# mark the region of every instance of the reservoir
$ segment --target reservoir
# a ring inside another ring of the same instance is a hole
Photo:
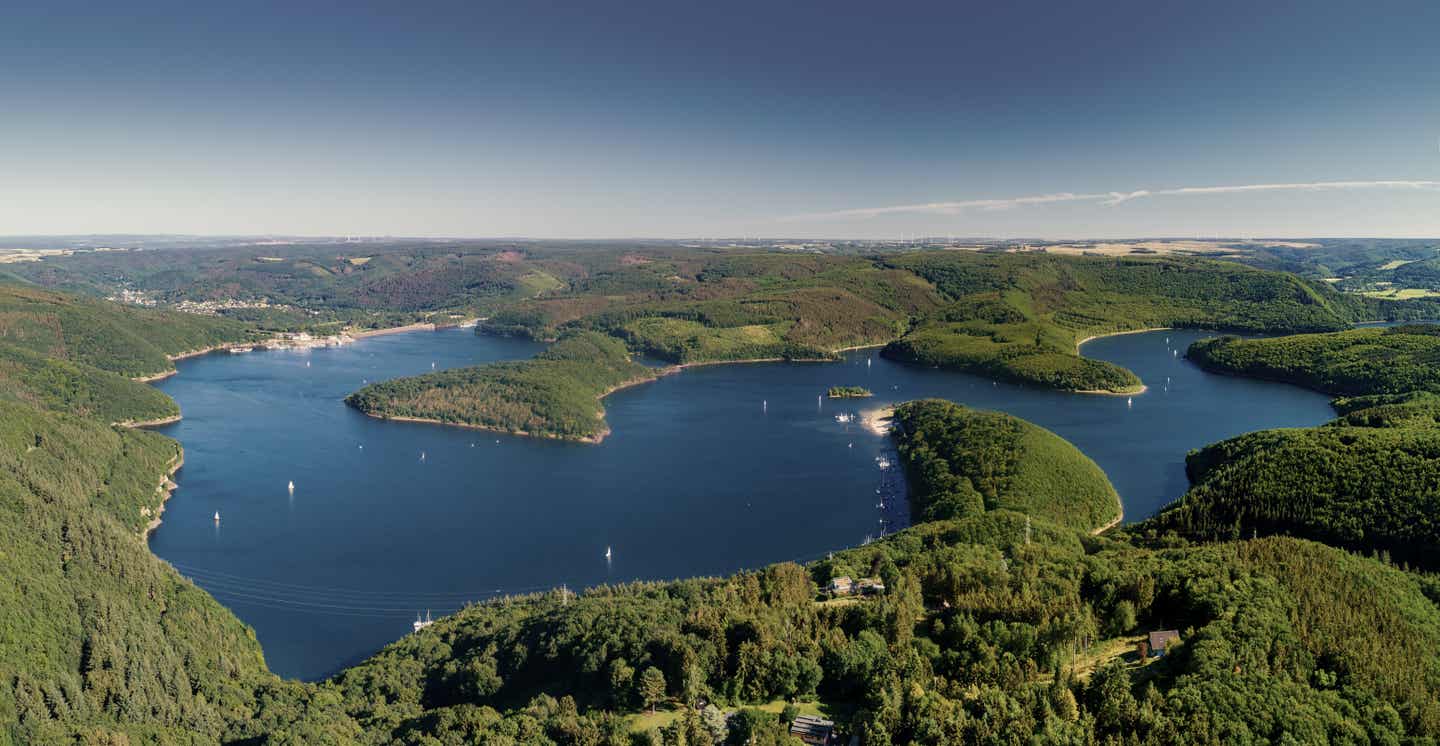
[[[161,430],[182,442],[187,458],[150,548],[254,626],[271,669],[286,677],[324,678],[409,632],[417,614],[440,616],[469,602],[560,587],[579,589],[600,583],[724,574],[783,560],[810,560],[904,524],[903,503],[879,509],[877,490],[896,486],[876,461],[894,449],[886,440],[835,417],[920,397],[944,397],[972,407],[1006,411],[1050,429],[1075,444],[1106,471],[1123,498],[1127,521],[1143,519],[1184,492],[1186,451],[1258,428],[1312,426],[1333,417],[1327,397],[1298,387],[1206,374],[1179,357],[1202,332],[1160,331],[1100,338],[1084,345],[1085,355],[1122,364],[1139,374],[1150,390],[1136,397],[1077,395],[1015,386],[969,375],[891,363],[872,350],[853,351],[837,363],[774,363],[701,366],[615,393],[604,401],[612,433],[601,445],[586,445],[368,418],[343,405],[342,397],[368,382],[487,361],[528,358],[543,345],[449,330],[373,337],[339,348],[210,355],[178,362],[179,374],[157,384],[180,403],[185,419]],[[832,385],[862,385],[877,394],[873,399],[831,401],[818,397]]]

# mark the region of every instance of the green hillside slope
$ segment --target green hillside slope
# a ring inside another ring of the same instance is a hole
[[[977,516],[987,510],[1005,509],[1029,514],[1069,528],[1091,531],[1119,518],[1120,498],[1101,469],[1071,444],[1043,428],[1003,413],[973,410],[941,399],[909,402],[897,408],[894,417],[899,429],[899,451],[911,488],[911,514],[917,522]]]
[[[595,441],[607,434],[599,399],[619,386],[649,380],[658,375],[655,370],[631,361],[622,341],[596,333],[586,332],[567,336],[529,361],[497,363],[436,372],[369,385],[348,396],[347,403],[374,417],[410,419],[476,427],[518,434]]]
[[[1141,383],[1131,372],[1113,364],[1081,358],[1076,352],[1076,343],[1092,335],[1156,327],[1205,328],[1271,332],[1331,331],[1346,328],[1363,313],[1361,302],[1282,273],[1264,272],[1226,263],[1194,260],[1069,258],[1054,256],[950,252],[942,254],[903,255],[888,261],[917,273],[955,300],[945,309],[922,319],[908,334],[886,347],[884,354],[897,360],[942,367],[1051,388],[1119,393],[1139,391]]]
[[[1312,334],[1266,339],[1241,340],[1231,337],[1198,341],[1187,352],[1188,358],[1210,371],[1293,383],[1334,395],[1397,394],[1415,391],[1440,391],[1440,325],[1408,325],[1385,328],[1366,328],[1328,334]]]
[[[169,357],[247,338],[248,328],[235,322],[209,317],[121,305],[14,284],[0,283],[0,341],[53,358],[82,363],[128,377],[150,376],[173,370]]]

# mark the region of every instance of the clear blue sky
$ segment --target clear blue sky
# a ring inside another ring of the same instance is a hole
[[[903,233],[1022,236],[1255,235],[1440,235],[1440,191],[1434,184],[1301,186],[1315,183],[1440,180],[1440,2],[1140,2],[1068,3],[690,2],[158,3],[127,3],[25,3],[4,7],[0,24],[0,233],[144,232],[534,236],[893,236]],[[1291,184],[1267,190],[1164,193],[1166,189]],[[1080,198],[1007,201],[1065,192]],[[1103,195],[1142,191],[1152,194],[1118,201]]]

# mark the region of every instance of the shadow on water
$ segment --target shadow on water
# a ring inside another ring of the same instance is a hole
[[[450,612],[467,602],[558,587],[719,574],[787,559],[810,560],[882,532],[881,519],[904,523],[901,501],[876,499],[901,488],[876,462],[894,449],[843,415],[914,398],[938,396],[1027,418],[1068,439],[1101,464],[1122,495],[1128,519],[1141,519],[1184,492],[1186,451],[1252,429],[1316,424],[1331,417],[1326,398],[1297,388],[1205,374],[1177,356],[1200,332],[1156,332],[1095,339],[1084,352],[1135,369],[1151,389],[1133,398],[1066,394],[1007,385],[956,373],[897,365],[866,349],[847,354],[841,362],[704,366],[614,394],[604,402],[613,434],[601,445],[583,445],[365,418],[340,400],[365,382],[494,360],[528,358],[539,344],[448,331],[375,337],[344,348],[209,356],[180,362],[180,374],[158,384],[180,402],[186,419],[165,430],[185,445],[186,463],[151,548],[254,625],[274,671],[307,680],[328,675],[408,632],[416,614]],[[834,402],[818,397],[831,385],[870,387],[876,398]]]

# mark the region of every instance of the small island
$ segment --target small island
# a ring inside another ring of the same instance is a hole
[[[829,388],[827,394],[828,398],[835,399],[863,398],[872,397],[873,393],[869,390],[858,386],[834,386]]]

